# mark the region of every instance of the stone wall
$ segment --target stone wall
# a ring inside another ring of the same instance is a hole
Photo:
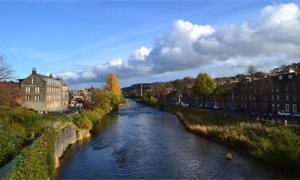
[[[68,148],[68,146],[76,142],[77,140],[76,131],[76,127],[73,125],[69,126],[68,126],[63,129],[58,133],[55,143],[55,149],[54,153],[55,161],[55,166],[58,167],[59,165],[59,158],[63,155],[64,151]]]

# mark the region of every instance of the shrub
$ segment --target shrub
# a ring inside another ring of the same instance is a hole
[[[87,110],[89,111],[82,111],[81,114],[83,117],[87,117],[87,119],[89,119],[93,124],[97,124],[95,123],[99,122],[101,114],[96,111],[91,111]]]
[[[1,167],[7,163],[12,159],[19,153],[26,142],[26,139],[19,132],[9,128],[1,128],[0,131],[0,167]]]
[[[8,175],[8,179],[47,179],[53,177],[55,173],[54,150],[55,138],[57,134],[53,129],[48,129],[34,144],[29,147],[25,148],[16,159],[16,164],[14,168]]]
[[[151,106],[155,106],[158,105],[158,101],[159,102],[157,98],[153,97],[151,97],[149,102]]]
[[[78,128],[85,129],[92,129],[93,125],[91,121],[85,116],[76,115],[75,117],[74,115],[74,123]]]

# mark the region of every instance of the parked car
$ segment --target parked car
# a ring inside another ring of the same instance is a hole
[[[213,109],[219,109],[219,108],[216,104],[215,106],[214,104]]]
[[[250,114],[249,112],[249,116],[252,118],[256,118],[258,115],[259,114],[255,112],[251,112]]]
[[[288,112],[282,111],[284,110],[279,110],[277,113],[278,116],[282,116],[287,117],[292,115]]]
[[[182,107],[188,107],[189,105],[189,104],[182,102],[180,103]]]
[[[195,107],[197,108],[202,108],[203,106],[204,105],[200,104]]]
[[[294,117],[300,117],[300,112],[296,112],[291,115]]]
[[[230,107],[229,111],[230,110],[231,111],[235,111],[238,110],[234,107]]]
[[[273,113],[267,112],[263,112],[263,114],[262,112],[260,116],[264,118],[273,118],[274,117]]]

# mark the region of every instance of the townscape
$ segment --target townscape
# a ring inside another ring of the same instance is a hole
[[[289,2],[281,0],[269,1],[206,0],[198,1],[169,0],[125,1],[61,0],[33,1],[22,0],[18,1],[0,1],[0,18],[2,25],[0,32],[0,180],[99,179],[300,179],[300,4],[296,1]]]

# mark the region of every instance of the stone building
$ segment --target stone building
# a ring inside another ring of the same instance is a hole
[[[231,84],[231,94],[229,94],[227,100],[229,108],[243,111],[270,112],[276,112],[280,110],[292,113],[296,112],[300,112],[300,74],[290,71],[291,72],[283,73],[259,79],[247,81],[242,81],[237,83]]]
[[[21,90],[24,95],[24,100],[23,107],[42,113],[53,112],[60,112],[68,108],[68,89],[66,84],[62,78],[56,78],[51,74],[48,76],[37,74],[36,68],[33,68],[31,74],[26,78],[19,81]]]

